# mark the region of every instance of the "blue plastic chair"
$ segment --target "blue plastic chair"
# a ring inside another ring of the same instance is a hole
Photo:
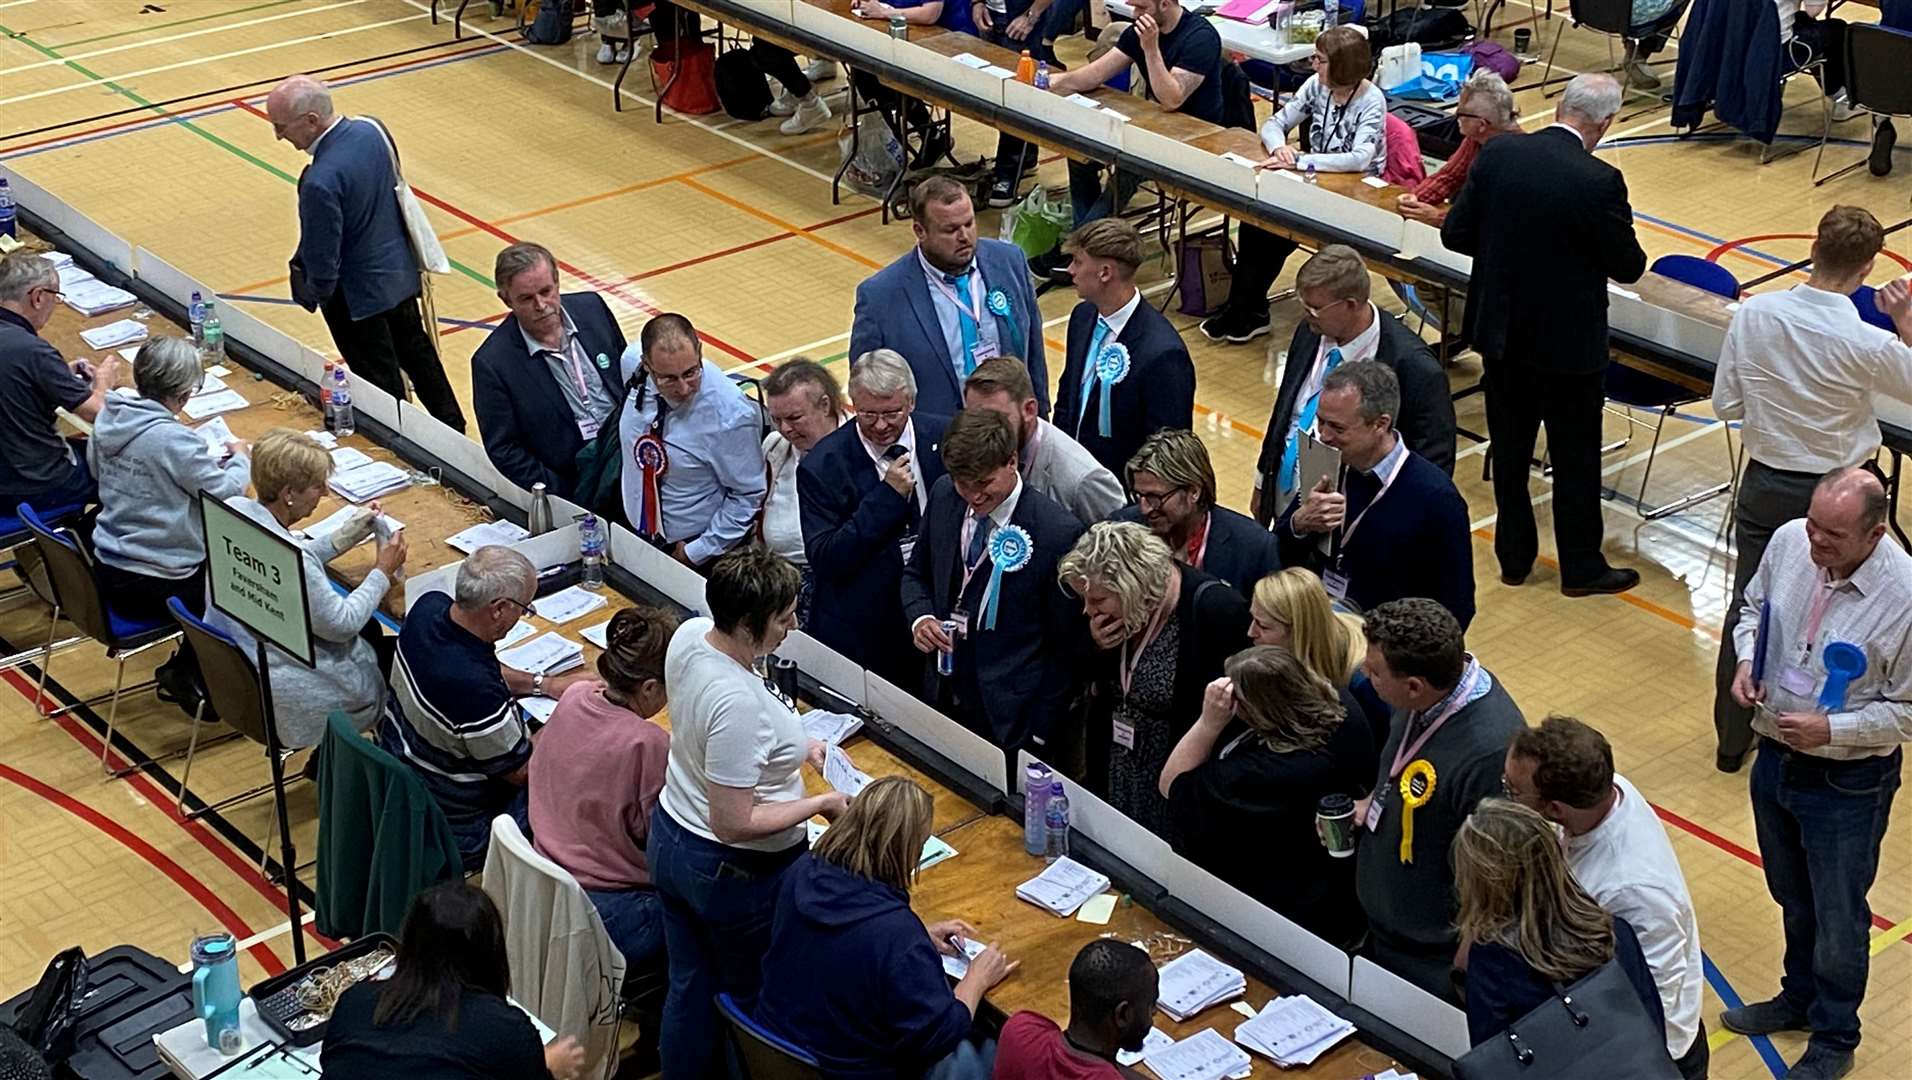
[[[1877,307],[1876,288],[1868,285],[1861,285],[1850,297],[1862,320],[1866,323],[1892,333],[1896,333],[1896,327],[1892,320]]]
[[[1651,266],[1652,272],[1730,299],[1737,299],[1743,289],[1734,274],[1715,262],[1691,255],[1671,254],[1659,257]]]
[[[825,1080],[819,1061],[810,1053],[762,1027],[739,1007],[727,993],[720,992],[715,997],[716,1007],[729,1024],[733,1044],[744,1068],[745,1080]]]
[[[51,606],[53,601],[38,582],[44,577],[36,572],[31,573],[12,553],[30,544],[33,536],[17,514],[0,513],[0,572],[17,569],[25,585],[0,592],[0,601],[10,600],[28,591],[36,593]],[[78,635],[55,641],[59,620],[56,614],[49,622],[47,643],[0,658],[0,671],[11,670],[25,663],[41,661],[59,651],[85,640],[85,635]],[[64,526],[78,520],[86,508],[82,504],[54,508],[39,513],[41,520],[55,526]]]

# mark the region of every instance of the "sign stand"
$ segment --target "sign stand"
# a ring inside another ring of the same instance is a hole
[[[208,555],[208,596],[212,606],[244,626],[255,637],[255,660],[276,815],[279,823],[280,852],[295,963],[303,964],[306,960],[296,869],[298,862],[286,806],[283,751],[278,735],[267,651],[268,642],[308,668],[314,665],[313,641],[303,568],[303,551],[296,545],[202,491],[199,506]]]

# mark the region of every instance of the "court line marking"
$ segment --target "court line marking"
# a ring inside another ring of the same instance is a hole
[[[6,0],[6,2],[0,2],[0,11],[8,8],[20,6],[35,2],[35,0]]]
[[[1741,1007],[1744,1003],[1708,954],[1702,952],[1702,968],[1704,977],[1727,1008]],[[1787,1071],[1786,1064],[1768,1036],[1755,1036],[1750,1040],[1759,1057],[1776,1080],[1784,1077]],[[1716,1031],[1709,1038],[1709,1050],[1716,1049],[1738,1036],[1730,1032]],[[1727,1039],[1719,1038],[1723,1033]]]
[[[68,56],[64,59],[79,61],[130,51],[155,45],[195,38],[216,33],[355,6],[362,4],[367,0],[338,0],[324,6],[308,8],[172,35]],[[0,79],[17,74],[60,64],[60,59],[37,61],[0,71]],[[52,48],[72,48],[70,44],[64,46],[48,46]]]
[[[244,7],[145,26],[137,27],[70,41],[52,43],[53,48],[68,48],[189,24],[287,5],[296,0],[267,0],[267,2],[254,4]]]

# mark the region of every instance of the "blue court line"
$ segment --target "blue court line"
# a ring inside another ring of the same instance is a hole
[[[240,294],[223,293],[217,294],[217,299],[224,301],[289,306],[297,306],[297,302],[288,298]],[[441,316],[436,320],[442,324],[471,329],[493,329],[495,324]]]
[[[1707,981],[1727,1008],[1740,1008],[1743,1002],[1709,956],[1702,952],[1703,971]],[[1767,1036],[1751,1036],[1749,1040],[1776,1080],[1783,1080],[1789,1067]]]

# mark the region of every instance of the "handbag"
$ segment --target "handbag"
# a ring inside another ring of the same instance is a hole
[[[1664,1033],[1648,1016],[1631,982],[1615,957],[1564,989],[1492,1038],[1476,1046],[1452,1065],[1455,1080],[1607,1080],[1622,1077],[1632,1080],[1679,1080],[1680,1074],[1666,1050]]]
[[[394,142],[382,122],[370,117],[365,117],[380,133],[388,149],[394,170],[395,182],[394,192],[398,202],[403,223],[414,253],[423,271],[438,274],[450,273],[450,263],[422,206],[403,177]]]

